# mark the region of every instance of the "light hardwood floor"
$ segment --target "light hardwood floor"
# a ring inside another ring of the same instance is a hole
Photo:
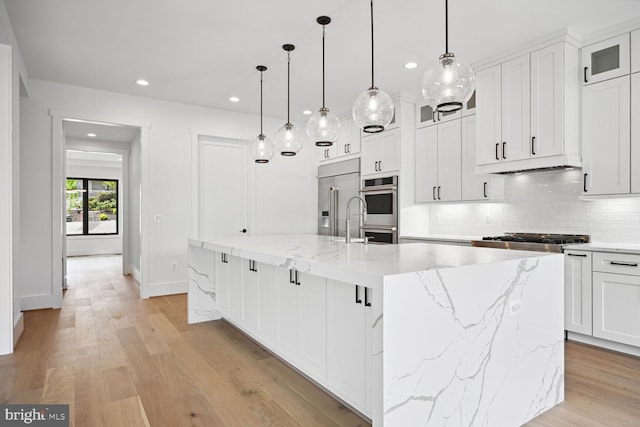
[[[25,330],[13,355],[0,356],[0,403],[69,403],[73,426],[91,426],[369,426],[368,422],[355,414],[225,322],[221,321],[192,325],[186,324],[186,296],[180,295],[139,300],[137,283],[119,274],[120,256],[73,258],[69,260],[69,287],[64,296],[64,307],[60,310],[39,310],[25,313]],[[640,359],[573,343],[566,343],[566,401],[526,425],[531,426],[640,426]]]

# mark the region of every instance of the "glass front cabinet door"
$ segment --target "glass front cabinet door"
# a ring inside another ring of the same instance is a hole
[[[630,37],[627,32],[626,34],[587,46],[582,49],[582,78],[583,86],[629,74],[630,70]]]

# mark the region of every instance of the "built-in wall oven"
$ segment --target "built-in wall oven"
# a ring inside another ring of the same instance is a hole
[[[363,180],[360,193],[367,203],[367,220],[363,223],[362,230],[365,238],[369,238],[371,243],[397,243],[398,211],[398,176],[388,176],[390,177],[374,178]]]

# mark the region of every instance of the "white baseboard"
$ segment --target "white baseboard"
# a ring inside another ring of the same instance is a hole
[[[604,348],[615,351],[640,357],[640,347],[637,347],[629,345],[606,340],[594,337],[576,333],[571,332],[567,332],[567,339],[595,346]]]
[[[178,294],[187,293],[188,287],[187,281],[178,281],[176,282],[167,282],[150,284],[145,286],[145,295],[141,295],[142,298],[147,298],[157,296]]]
[[[131,265],[130,265],[126,268],[129,270],[127,274],[131,275],[134,280],[139,284],[141,283],[141,274],[139,270],[135,267]]]
[[[13,341],[14,349],[16,345],[24,330],[24,317],[22,312],[21,311],[19,315],[16,320],[15,318],[14,324],[13,335]]]
[[[67,249],[67,257],[82,256],[105,255],[121,255],[123,251],[119,251],[109,248],[93,248],[95,249],[77,250],[71,250]]]
[[[22,296],[20,300],[21,302],[21,310],[24,311],[42,309],[55,308],[59,308],[56,298],[53,294],[44,294],[40,295],[36,295]]]

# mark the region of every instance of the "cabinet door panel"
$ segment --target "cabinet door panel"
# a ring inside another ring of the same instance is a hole
[[[229,318],[235,321],[240,322],[242,319],[242,290],[243,280],[242,259],[235,256],[228,255],[229,277]]]
[[[529,55],[525,55],[502,64],[502,142],[506,142],[502,158],[507,161],[526,159],[530,157],[530,74]]]
[[[258,309],[259,313],[259,335],[264,339],[266,343],[271,344],[275,342],[276,330],[276,309],[277,305],[276,296],[276,269],[274,266],[262,263],[256,263],[257,272],[259,280],[259,305]]]
[[[597,337],[640,347],[640,277],[607,273],[593,272],[593,335]]]
[[[582,130],[583,156],[583,173],[587,174],[584,185],[583,194],[589,195],[610,194],[622,194],[630,192],[630,76],[624,76],[619,78],[583,87]]]
[[[487,176],[475,174],[476,146],[476,120],[475,116],[468,116],[463,118],[461,123],[462,127],[462,154],[461,187],[461,196],[462,200],[481,200],[487,197],[490,189],[488,188],[489,182]]]
[[[431,202],[436,201],[436,195],[435,190],[437,186],[437,156],[438,134],[437,126],[432,126],[419,129],[416,133],[416,169],[415,173],[416,179],[416,202]]]
[[[366,367],[365,312],[363,303],[356,303],[356,289],[355,285],[337,281],[330,281],[328,291],[328,328],[327,332],[328,362],[327,382],[340,397],[359,407],[364,407],[366,399]],[[360,299],[364,302],[364,288],[360,287]]]
[[[567,250],[565,253],[564,272],[565,284],[565,330],[590,335],[592,334],[592,281],[591,277],[592,269],[592,253],[586,252]]]
[[[631,152],[631,193],[640,193],[640,73],[631,75],[631,144],[630,148]],[[638,48],[640,51],[640,40],[638,40]],[[638,54],[640,57],[640,52]]]
[[[461,120],[457,120],[444,123],[438,125],[438,147],[437,152],[438,188],[436,193],[440,200],[445,201],[455,201],[461,199],[461,166],[462,162],[461,157],[461,140],[462,136],[461,129]]]
[[[292,363],[296,363],[298,359],[298,353],[300,331],[299,328],[300,323],[298,319],[299,305],[299,297],[298,286],[290,282],[290,270],[286,268],[279,268],[278,273],[276,287],[277,308],[276,321],[277,336],[276,338],[278,351]]]
[[[563,45],[559,43],[531,53],[531,157],[542,157],[563,154],[564,150],[563,125],[564,118],[563,107]]]
[[[215,273],[214,271],[215,278],[216,300],[216,309],[224,316],[228,316],[229,312],[229,267],[227,262],[223,262],[223,257],[228,255],[219,252],[215,252]]]
[[[316,276],[305,274],[300,274],[300,284],[299,289],[301,293],[301,316],[300,320],[301,328],[301,363],[304,370],[317,380],[322,381],[326,381],[326,356],[327,352],[326,341],[327,322],[326,309],[326,279]]]
[[[583,85],[588,85],[621,76],[629,73],[630,69],[630,35],[628,33],[597,43],[584,47],[581,52],[582,60],[582,68],[583,74],[582,79]]]
[[[480,165],[497,163],[501,161],[501,156],[500,152],[502,140],[501,93],[501,68],[498,64],[497,66],[485,70],[479,71],[476,75],[476,84],[477,104],[476,108],[477,126],[476,130],[477,138],[476,165]]]
[[[381,140],[381,153],[379,170],[383,172],[397,171],[399,168],[400,153],[399,152],[400,147],[399,130],[390,130],[392,131],[383,132]]]
[[[257,333],[259,328],[259,280],[258,273],[249,269],[253,262],[247,259],[242,259],[242,270],[243,274],[242,287],[242,321],[247,329],[253,333]]]
[[[377,134],[378,135],[371,135],[361,138],[361,174],[364,175],[374,174],[378,172],[378,161],[380,160],[381,146],[382,140],[381,135]]]

